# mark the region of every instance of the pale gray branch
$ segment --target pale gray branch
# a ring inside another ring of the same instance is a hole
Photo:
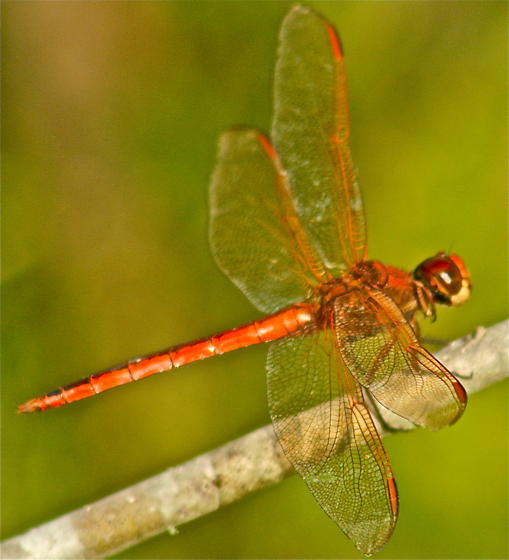
[[[278,482],[293,471],[278,444],[271,426],[265,426],[234,441],[148,479],[5,541],[1,550],[3,559],[28,558],[56,559],[61,558],[102,558],[120,551],[165,531],[176,533],[176,527],[204,515],[238,499],[253,491]],[[480,327],[475,333],[453,342],[436,354],[451,370],[461,375],[463,384],[469,393],[476,392],[509,376],[509,320],[486,329]],[[395,425],[384,413],[384,419]]]

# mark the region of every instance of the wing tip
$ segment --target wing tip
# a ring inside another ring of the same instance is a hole
[[[309,14],[314,12],[308,7],[302,4],[297,3],[293,6],[292,7],[288,13],[288,15],[295,13],[305,14]]]
[[[339,61],[344,59],[344,51],[339,34],[332,23],[326,18],[319,13],[308,7],[302,4],[295,4],[289,11],[285,17],[283,23],[283,27],[291,22],[294,18],[303,17],[310,17],[314,18],[326,27],[334,58]]]
[[[250,127],[240,125],[226,130],[221,133],[218,140],[219,152],[221,153],[228,149],[233,143],[240,143],[238,142],[249,143],[255,141],[261,142],[262,144],[266,143],[271,147],[271,143],[268,134],[260,130]]]
[[[327,22],[326,27],[328,33],[331,46],[334,58],[337,61],[342,61],[344,58],[344,51],[342,46],[340,37],[336,29],[331,23]]]

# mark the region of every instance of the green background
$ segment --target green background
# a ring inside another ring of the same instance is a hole
[[[264,380],[265,347],[255,348],[189,366],[177,374],[162,375],[60,410],[33,416],[15,415],[15,406],[26,399],[126,359],[232,327],[261,316],[215,266],[207,244],[207,185],[214,162],[217,138],[223,129],[243,123],[269,129],[272,103],[271,87],[278,28],[290,3],[247,2],[26,2],[4,3],[3,72],[3,244],[2,531],[6,538],[202,453],[268,422]],[[341,34],[348,64],[354,158],[360,172],[367,212],[371,256],[408,269],[440,249],[461,253],[470,267],[474,285],[472,300],[461,309],[439,310],[439,321],[423,328],[426,335],[449,340],[507,316],[507,82],[507,4],[496,2],[309,2],[335,23]],[[400,490],[401,510],[397,530],[379,558],[502,558],[507,556],[507,385],[500,384],[472,397],[461,422],[436,434],[421,430],[389,438],[386,442]],[[162,535],[121,554],[118,558],[359,557],[352,545],[324,515],[299,479],[295,477],[181,528],[179,536]]]

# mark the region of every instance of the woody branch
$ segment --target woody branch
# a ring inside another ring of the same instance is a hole
[[[111,495],[5,541],[0,554],[6,559],[65,558],[103,558],[130,547],[162,532],[176,533],[177,527],[237,500],[251,492],[276,483],[292,473],[292,469],[279,446],[272,427],[268,425],[220,447]],[[509,376],[509,360],[507,354],[509,343],[509,320],[486,329],[481,327],[475,332],[451,343],[435,355],[452,370],[462,376],[462,382],[470,395]],[[397,429],[407,429],[409,425],[393,423],[393,417],[384,415],[384,420]]]

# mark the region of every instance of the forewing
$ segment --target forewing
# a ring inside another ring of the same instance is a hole
[[[211,249],[218,264],[228,277],[239,287],[252,303],[262,311],[271,312],[307,298],[311,283],[323,273],[321,266],[296,218],[289,195],[285,174],[279,166],[278,158],[267,139],[256,130],[231,130],[221,136],[218,157],[210,188],[211,219],[209,232]]]
[[[275,76],[275,111],[273,120],[272,137],[283,166],[287,170],[291,189],[299,215],[325,265],[336,275],[345,265],[350,266],[366,257],[366,232],[361,194],[351,156],[349,141],[349,123],[344,59],[339,39],[332,25],[316,13],[302,6],[295,6],[286,17],[282,25]]]
[[[463,412],[466,405],[467,395],[459,381],[431,354],[419,345],[416,335],[398,307],[390,297],[375,288],[354,290],[336,299],[334,306],[335,329],[339,348],[349,370],[362,385],[385,407],[416,424],[436,429],[456,421]]]
[[[371,417],[363,401],[360,387],[344,367],[335,348],[332,331],[327,329],[304,336],[280,340],[271,345],[267,363],[269,408],[277,435],[287,457],[305,481],[311,492],[322,508],[364,554],[373,554],[384,545],[392,533],[397,517],[397,491],[389,461]]]

